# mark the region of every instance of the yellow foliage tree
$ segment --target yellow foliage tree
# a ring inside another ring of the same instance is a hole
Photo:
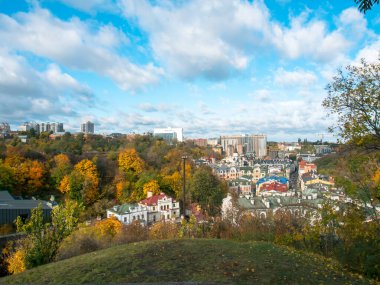
[[[123,228],[123,226],[121,222],[116,218],[115,217],[111,217],[101,221],[97,222],[95,226],[96,228],[99,232],[100,236],[105,237],[112,238],[121,233]]]
[[[119,167],[122,171],[126,173],[131,172],[138,175],[139,174],[143,171],[144,167],[144,162],[139,156],[136,150],[134,149],[126,149],[121,152],[120,153],[118,159]]]
[[[14,274],[20,273],[26,270],[26,253],[24,249],[19,249],[16,251],[6,259],[6,263],[8,264],[7,269],[9,273]]]
[[[86,177],[90,177],[97,181],[98,181],[98,175],[96,165],[91,161],[87,159],[84,159],[75,165],[74,170],[78,171],[80,174]]]
[[[145,196],[147,196],[147,193],[150,192],[154,195],[160,194],[160,187],[157,180],[152,180],[144,184],[143,189]]]
[[[59,185],[59,191],[62,193],[68,193],[70,190],[70,185],[69,176],[67,175],[65,176],[64,176]]]
[[[57,166],[61,167],[65,166],[70,165],[70,160],[68,156],[64,154],[59,154],[55,156],[53,157],[55,158],[53,158],[56,165]]]

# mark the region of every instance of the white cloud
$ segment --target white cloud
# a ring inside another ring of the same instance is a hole
[[[305,86],[309,86],[313,84],[317,81],[317,76],[313,73],[314,72],[301,70],[301,69],[293,71],[287,71],[282,68],[280,68],[276,71],[274,81],[278,84],[284,86],[298,86],[300,87]]]
[[[153,5],[144,0],[135,1],[131,0],[123,0],[122,7],[126,18],[137,18],[141,27],[149,33],[151,45],[156,57],[171,71],[183,78],[205,77],[211,79],[222,79],[230,76],[233,72],[244,70],[249,62],[248,51],[256,46],[262,46],[266,39],[266,32],[269,28],[268,23],[269,14],[264,4],[259,1],[252,3],[241,1],[205,1],[197,0],[189,2],[184,2],[176,6],[168,4],[164,6]]]
[[[40,72],[33,69],[22,56],[14,54],[7,50],[0,48],[0,113],[2,118],[11,122],[20,121],[52,117],[63,115],[68,116],[75,116],[83,96],[88,99],[93,99],[93,94],[89,87],[82,85],[67,73],[62,73],[58,66],[52,65],[45,71]]]
[[[122,32],[111,25],[102,25],[96,27],[90,23],[83,22],[77,18],[73,18],[67,21],[60,20],[51,15],[49,11],[37,7],[35,10],[29,13],[19,13],[13,18],[0,13],[0,37],[2,41],[1,45],[5,45],[16,50],[32,52],[36,55],[47,58],[67,67],[86,71],[90,71],[111,78],[122,90],[137,90],[147,85],[157,82],[163,71],[152,64],[148,64],[144,66],[139,66],[130,62],[127,58],[119,56],[117,52],[117,48],[126,48],[127,39]]]
[[[362,39],[369,32],[367,29],[367,21],[362,13],[360,13],[356,7],[352,7],[354,8],[349,8],[342,11],[342,12],[339,16],[338,22],[338,26],[345,35],[345,36],[353,41]]]
[[[378,62],[378,61],[380,54],[380,36],[378,36],[378,40],[366,46],[360,50],[358,52],[355,59],[354,60],[354,64],[359,64],[362,58],[363,58],[369,63],[371,63]]]
[[[290,59],[295,59],[301,57],[307,57],[315,60],[324,62],[332,60],[338,56],[347,52],[350,44],[342,33],[337,30],[330,32],[329,31],[325,22],[320,20],[313,20],[307,21],[307,17],[304,15],[292,19],[291,22],[290,28],[285,28],[276,23],[273,27],[273,42],[277,49]]]

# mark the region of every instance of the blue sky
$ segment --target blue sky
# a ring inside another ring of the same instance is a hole
[[[363,57],[370,61],[376,61],[380,50],[380,18],[378,14],[380,6],[376,6],[364,15],[355,8],[354,0],[324,1],[272,0],[268,1],[198,0],[191,1],[145,0],[86,0],[44,0],[40,1],[0,0],[0,121],[9,122],[14,129],[24,121],[62,121],[68,131],[79,131],[80,123],[89,120],[94,121],[97,133],[124,132],[146,133],[156,127],[183,127],[185,137],[212,137],[225,134],[266,133],[271,141],[294,141],[298,138],[316,139],[318,133],[325,133],[334,119],[327,117],[320,103],[326,95],[325,87],[340,67],[357,63]]]

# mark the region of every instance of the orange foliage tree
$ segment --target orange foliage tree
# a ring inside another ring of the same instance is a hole
[[[54,166],[51,170],[51,175],[53,179],[54,179],[57,186],[59,186],[60,183],[65,176],[69,174],[72,168],[72,166],[70,160],[68,156],[64,154],[59,154],[55,156],[54,156],[53,160]]]

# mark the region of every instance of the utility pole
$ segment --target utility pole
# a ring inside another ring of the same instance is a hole
[[[183,215],[185,219],[186,217],[186,176],[185,169],[187,156],[182,156],[183,164],[183,204]]]

